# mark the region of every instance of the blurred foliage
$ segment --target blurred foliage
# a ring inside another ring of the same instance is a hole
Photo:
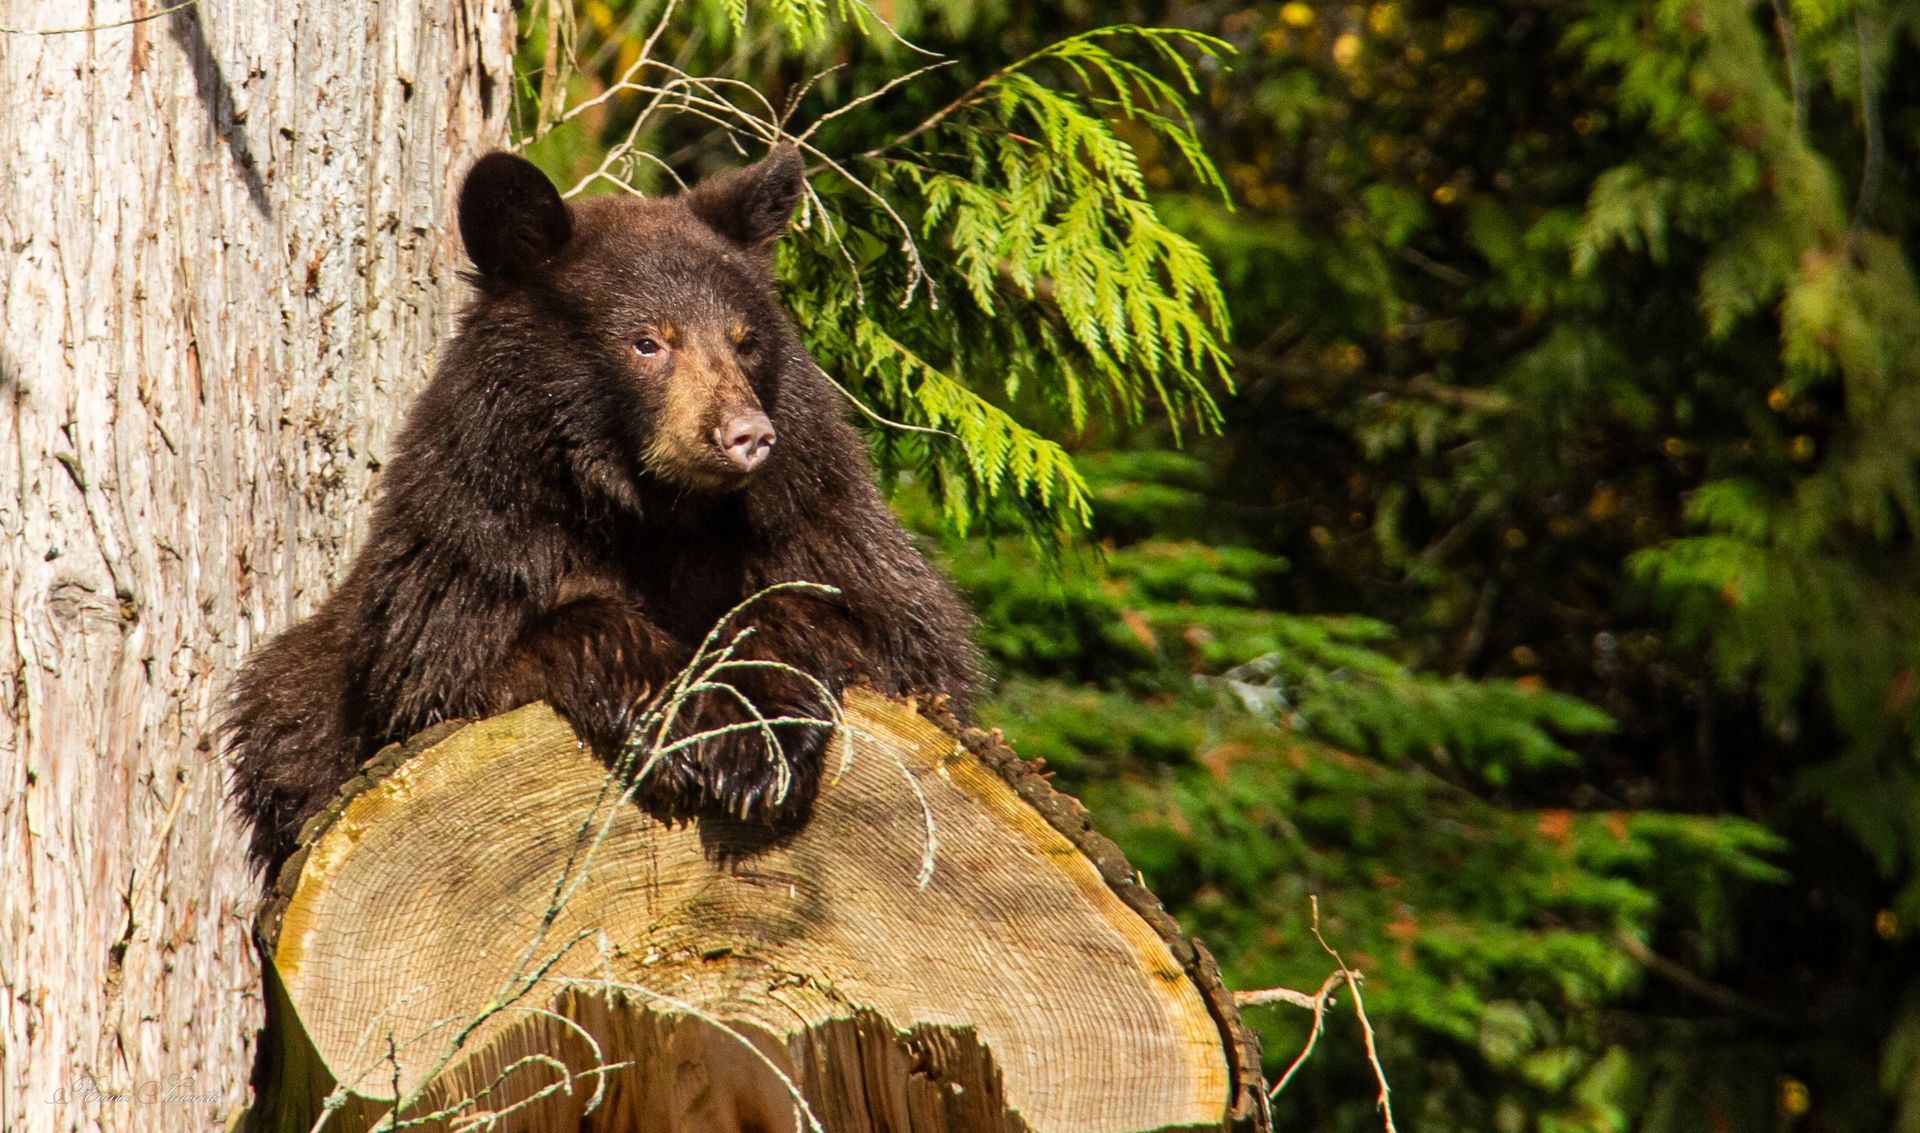
[[[1779,841],[1757,824],[1644,810],[1519,807],[1504,797],[1506,785],[1578,760],[1559,737],[1606,733],[1611,723],[1600,711],[1530,680],[1475,680],[1419,674],[1389,655],[1389,627],[1363,618],[1282,614],[1271,597],[1285,574],[1283,559],[1190,528],[1212,510],[1207,467],[1167,451],[1105,452],[1085,459],[1103,555],[1050,577],[1026,550],[969,543],[950,559],[955,574],[980,601],[986,647],[1007,675],[985,715],[1082,798],[1185,924],[1221,953],[1234,986],[1316,988],[1332,964],[1309,933],[1309,894],[1320,897],[1323,932],[1368,979],[1367,998],[1405,1128],[1622,1128],[1637,1064],[1602,1012],[1638,987],[1642,954],[1664,910],[1694,932],[1723,933],[1732,886],[1780,880],[1768,860]],[[1351,1020],[1335,1012],[1334,1035],[1279,1100],[1277,1127],[1378,1128],[1369,1076]],[[1305,1021],[1290,1008],[1253,1011],[1275,1077],[1302,1044]]]
[[[953,572],[975,597],[1000,686],[981,714],[1081,795],[1177,914],[1220,954],[1234,986],[1316,988],[1331,963],[1305,928],[1312,893],[1329,939],[1361,968],[1403,1128],[1430,1130],[1920,1130],[1920,557],[1920,285],[1920,6],[1898,0],[1275,3],[694,3],[674,11],[654,47],[680,73],[746,83],[700,90],[730,105],[640,118],[646,91],[606,98],[656,25],[657,4],[528,8],[522,131],[549,170],[578,179],[607,167],[649,192],[672,182],[634,146],[686,177],[735,160],[716,125],[748,107],[809,137],[818,202],[780,257],[791,306],[821,361],[875,414],[953,438],[866,422],[907,514],[947,533]],[[1331,1034],[1275,1104],[1278,1128],[1378,1129],[1373,1087],[1349,1018],[1334,1014]],[[1268,1007],[1253,1015],[1276,1073],[1305,1040],[1304,1012]],[[1043,536],[1028,542],[954,537],[1004,522]]]
[[[1736,815],[1762,821],[1788,840],[1792,891],[1681,890],[1699,925],[1662,913],[1654,948],[1710,986],[1662,976],[1609,1014],[1630,1051],[1610,1125],[1656,1129],[1920,1129],[1920,992],[1907,928],[1920,913],[1920,772],[1915,695],[1920,357],[1913,180],[1920,139],[1914,4],[1686,1],[1675,3],[1281,6],[1169,12],[1217,29],[1243,53],[1201,130],[1242,207],[1232,214],[1197,196],[1182,220],[1215,258],[1241,331],[1219,481],[1263,548],[1297,564],[1275,601],[1291,611],[1362,609],[1396,625],[1407,660],[1482,679],[1535,679],[1608,710],[1620,731],[1570,742],[1586,756],[1577,772],[1515,782],[1513,802]]]

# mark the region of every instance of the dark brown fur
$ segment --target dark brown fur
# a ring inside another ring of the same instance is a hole
[[[414,404],[387,467],[367,540],[343,583],[318,611],[255,654],[238,678],[229,725],[237,805],[252,825],[251,858],[273,864],[292,851],[299,828],[375,750],[445,718],[486,716],[538,700],[551,702],[604,758],[614,756],[634,719],[727,610],[773,582],[804,579],[840,588],[839,597],[780,592],[747,608],[743,656],[784,661],[814,676],[835,693],[860,676],[888,693],[945,692],[963,709],[975,675],[968,614],[888,512],[841,400],[795,335],[775,295],[766,250],[786,225],[802,183],[798,155],[787,150],[672,199],[609,198],[567,207],[533,166],[502,154],[481,160],[462,189],[461,224],[478,288],[433,379]],[[642,783],[645,798],[677,814],[713,809],[764,821],[805,810],[815,790],[826,734],[817,726],[778,729],[796,780],[782,799],[763,737],[746,731],[711,740],[660,763]],[[811,684],[779,671],[741,670],[732,679],[765,716],[826,714]],[[778,433],[771,454],[747,477],[728,464],[712,433],[730,414],[762,409]],[[731,697],[707,693],[694,700],[677,736],[748,718]]]

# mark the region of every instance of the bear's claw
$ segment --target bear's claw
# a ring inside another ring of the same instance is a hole
[[[833,729],[832,715],[823,705],[808,703],[787,705],[754,700],[762,718],[806,721],[742,728],[754,720],[732,696],[704,694],[686,722],[670,729],[668,747],[699,736],[695,742],[658,755],[644,753],[635,761],[639,796],[657,810],[676,818],[712,812],[759,824],[773,824],[789,816],[806,812],[817,789],[824,754]]]

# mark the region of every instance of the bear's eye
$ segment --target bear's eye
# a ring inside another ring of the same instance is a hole
[[[642,336],[633,343],[633,350],[639,355],[645,357],[651,357],[660,353],[663,348],[658,341],[650,337]]]
[[[752,332],[748,332],[740,337],[736,344],[737,350],[743,354],[751,354],[758,351],[760,344],[760,336]]]

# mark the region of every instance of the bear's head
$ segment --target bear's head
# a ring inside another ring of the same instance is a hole
[[[518,156],[496,152],[477,161],[460,190],[459,225],[481,299],[466,314],[465,327],[488,337],[486,349],[516,371],[513,381],[537,388],[575,460],[588,453],[596,481],[625,464],[625,475],[682,492],[726,492],[740,489],[777,454],[782,428],[781,383],[810,364],[777,299],[769,263],[772,244],[786,228],[805,185],[799,151],[783,145],[760,163],[717,176],[673,198],[611,196],[568,205],[540,169]]]

